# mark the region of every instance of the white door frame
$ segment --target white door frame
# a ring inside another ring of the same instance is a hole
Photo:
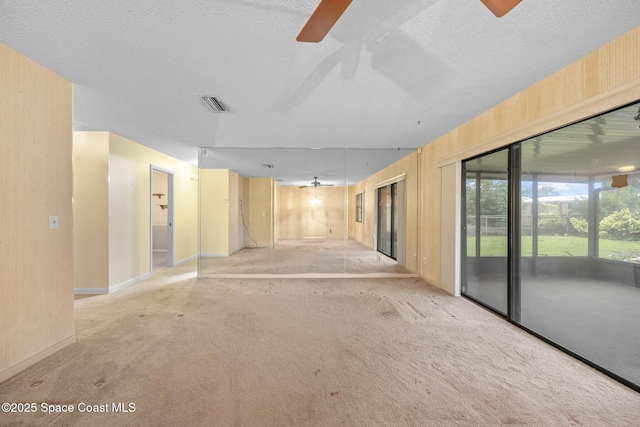
[[[149,220],[150,234],[150,271],[153,272],[153,187],[153,172],[156,171],[168,174],[167,175],[167,244],[167,266],[172,267],[175,265],[174,250],[174,172],[151,164],[150,167],[150,216]]]

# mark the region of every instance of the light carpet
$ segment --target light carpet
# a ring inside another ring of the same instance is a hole
[[[0,385],[0,402],[36,402],[39,411],[25,414],[0,413],[1,425],[30,426],[199,426],[640,426],[640,394],[622,385],[464,299],[454,298],[418,279],[254,280],[198,279],[185,268],[154,270],[154,277],[112,294],[75,300],[76,342]],[[73,413],[42,413],[41,403],[74,405]],[[79,412],[88,405],[109,412]],[[126,407],[128,412],[113,412]]]

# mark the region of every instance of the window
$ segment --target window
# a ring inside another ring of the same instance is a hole
[[[359,193],[357,194],[356,195],[356,222],[363,223],[363,193]]]

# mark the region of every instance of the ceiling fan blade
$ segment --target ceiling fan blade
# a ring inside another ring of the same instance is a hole
[[[521,2],[521,0],[481,0],[484,5],[497,17],[501,17],[505,15]]]
[[[322,0],[303,28],[296,39],[299,42],[318,42],[322,40],[334,25],[350,4],[352,0]]]

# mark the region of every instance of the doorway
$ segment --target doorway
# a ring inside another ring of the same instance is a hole
[[[384,187],[378,188],[378,233],[377,250],[382,253],[393,259],[397,258],[396,252],[397,244],[397,184],[395,183]]]
[[[173,194],[174,185],[173,180],[174,176],[173,172],[151,165],[150,176],[151,181],[150,190],[150,226],[151,230],[150,234],[151,238],[150,245],[151,250],[150,257],[150,272],[155,267],[174,267],[174,199]]]
[[[397,261],[398,265],[405,265],[405,206],[406,202],[405,195],[405,180],[400,180],[377,188],[376,192],[377,199],[376,250]]]

